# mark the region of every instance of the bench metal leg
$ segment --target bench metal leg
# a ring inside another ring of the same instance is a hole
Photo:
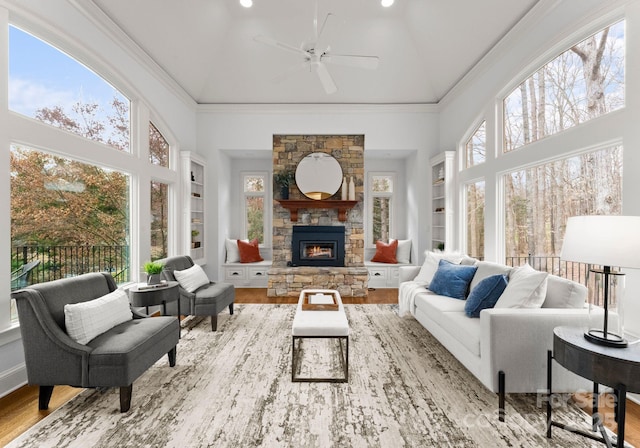
[[[343,336],[330,337],[320,336],[292,336],[292,349],[291,376],[292,382],[330,382],[337,383],[348,382],[349,366],[349,336]],[[300,362],[300,345],[302,339],[338,339],[340,346],[340,361],[344,376],[341,378],[333,378],[297,377],[296,374],[297,367]]]

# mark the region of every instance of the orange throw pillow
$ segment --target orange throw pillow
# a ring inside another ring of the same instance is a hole
[[[240,256],[240,263],[249,263],[263,261],[263,258],[260,256],[258,239],[257,238],[249,242],[246,242],[241,240],[237,240],[238,247]]]
[[[376,252],[371,261],[376,262],[397,264],[396,254],[398,242],[397,240],[393,240],[391,243],[387,244],[379,240],[376,243]]]

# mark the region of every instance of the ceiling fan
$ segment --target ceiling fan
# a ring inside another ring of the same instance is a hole
[[[331,52],[330,46],[323,42],[323,38],[326,38],[325,30],[329,21],[335,18],[334,14],[328,13],[320,29],[318,32],[317,10],[317,6],[314,21],[315,39],[311,42],[304,42],[298,47],[281,42],[269,37],[260,35],[254,37],[255,41],[290,52],[296,54],[302,58],[302,62],[292,67],[275,80],[283,79],[293,72],[300,70],[306,69],[315,71],[326,93],[331,94],[335,93],[338,89],[336,84],[325,64],[331,64],[373,70],[377,68],[379,61],[378,56],[342,54],[338,54]]]

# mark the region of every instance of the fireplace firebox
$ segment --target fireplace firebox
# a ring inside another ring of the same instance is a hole
[[[292,243],[292,266],[320,266],[343,267],[345,255],[345,226],[293,226]]]

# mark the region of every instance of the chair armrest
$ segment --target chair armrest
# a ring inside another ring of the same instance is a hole
[[[420,270],[421,266],[401,266],[398,268],[399,278],[399,283],[408,281],[412,281],[418,274]]]
[[[498,389],[498,371],[505,371],[507,392],[535,392],[546,387],[547,351],[553,349],[553,329],[558,326],[569,326],[580,327],[585,326],[588,320],[588,309],[560,309],[550,308],[530,309],[483,309],[480,314],[481,334],[481,343],[482,381],[495,393]],[[554,378],[553,383],[554,391],[561,392],[577,391],[589,384],[564,369],[554,366]]]

